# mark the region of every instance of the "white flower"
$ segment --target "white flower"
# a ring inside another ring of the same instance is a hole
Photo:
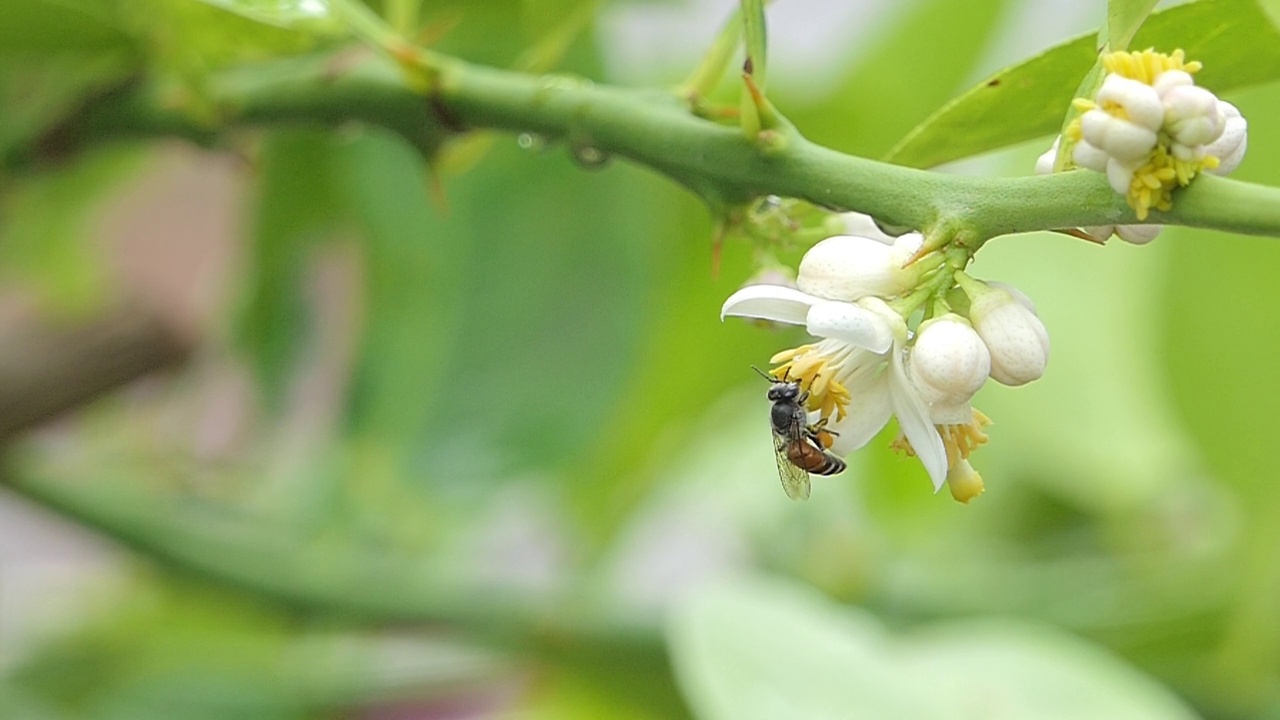
[[[826,426],[836,434],[832,451],[842,456],[863,446],[882,429],[892,415],[896,415],[902,432],[929,474],[936,491],[945,483],[948,468],[947,451],[931,420],[928,405],[906,375],[904,353],[909,331],[902,317],[878,297],[864,297],[854,302],[823,297],[783,287],[754,286],[741,289],[726,300],[720,316],[739,316],[802,325],[821,341],[781,353],[772,360],[784,364],[785,374],[810,392],[811,407],[820,406],[823,416],[836,418]]]
[[[1223,101],[1218,101],[1219,110],[1225,120],[1224,128],[1220,136],[1204,148],[1205,153],[1219,158],[1219,166],[1207,171],[1217,175],[1227,175],[1239,166],[1247,148],[1247,122],[1233,104]]]
[[[1026,296],[1010,287],[979,282],[963,273],[957,273],[956,280],[971,301],[969,316],[977,333],[990,351],[991,377],[1002,384],[1016,386],[1028,383],[1042,376],[1047,365],[1050,346],[1047,330],[1039,319]]]
[[[897,238],[890,245],[872,238],[851,235],[830,237],[818,243],[806,253],[800,264],[797,279],[797,288],[818,297],[851,301],[868,296],[892,297],[915,287],[925,267],[915,264],[905,268],[906,263],[923,244],[923,237],[918,233],[910,233]]]

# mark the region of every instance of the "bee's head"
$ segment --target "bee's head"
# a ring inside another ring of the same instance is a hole
[[[796,381],[782,381],[774,380],[772,385],[769,390],[767,396],[770,401],[792,401],[797,399],[800,394],[800,383]]]

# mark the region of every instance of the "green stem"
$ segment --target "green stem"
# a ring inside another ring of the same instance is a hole
[[[794,135],[784,146],[764,150],[736,129],[694,117],[672,93],[604,86],[564,77],[537,76],[442,60],[436,89],[426,97],[411,90],[401,70],[384,58],[344,54],[274,61],[215,75],[209,85],[224,113],[222,127],[211,128],[164,104],[151,86],[141,83],[87,104],[23,152],[6,154],[5,165],[115,139],[178,135],[207,143],[231,127],[300,124],[336,126],[356,121],[381,126],[401,135],[430,157],[451,134],[464,129],[492,129],[533,133],[549,139],[570,139],[605,156],[626,157],[678,181],[704,196],[732,203],[767,194],[803,199],[823,206],[865,212],[890,225],[928,230],[940,223],[964,229],[975,245],[998,235],[1072,227],[1139,223],[1122,198],[1111,190],[1102,174],[1085,171],[1013,178],[957,176],[902,167],[842,154]],[[1152,214],[1148,222],[1280,237],[1280,190],[1206,175],[1175,195],[1173,211]]]

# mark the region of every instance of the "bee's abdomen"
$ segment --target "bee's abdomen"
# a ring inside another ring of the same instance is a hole
[[[846,467],[846,463],[840,458],[820,448],[808,440],[801,440],[791,444],[787,449],[787,458],[793,464],[813,474],[822,475],[831,475],[841,473]]]
[[[847,466],[846,462],[842,459],[828,452],[823,452],[823,463],[821,467],[810,469],[811,473],[819,475],[832,475],[837,474],[845,470]]]

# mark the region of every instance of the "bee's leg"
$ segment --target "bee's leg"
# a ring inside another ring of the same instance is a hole
[[[839,436],[839,433],[831,430],[825,429],[829,421],[829,417],[824,417],[807,427],[807,432],[811,435],[815,435],[819,433],[825,433],[834,436]]]

